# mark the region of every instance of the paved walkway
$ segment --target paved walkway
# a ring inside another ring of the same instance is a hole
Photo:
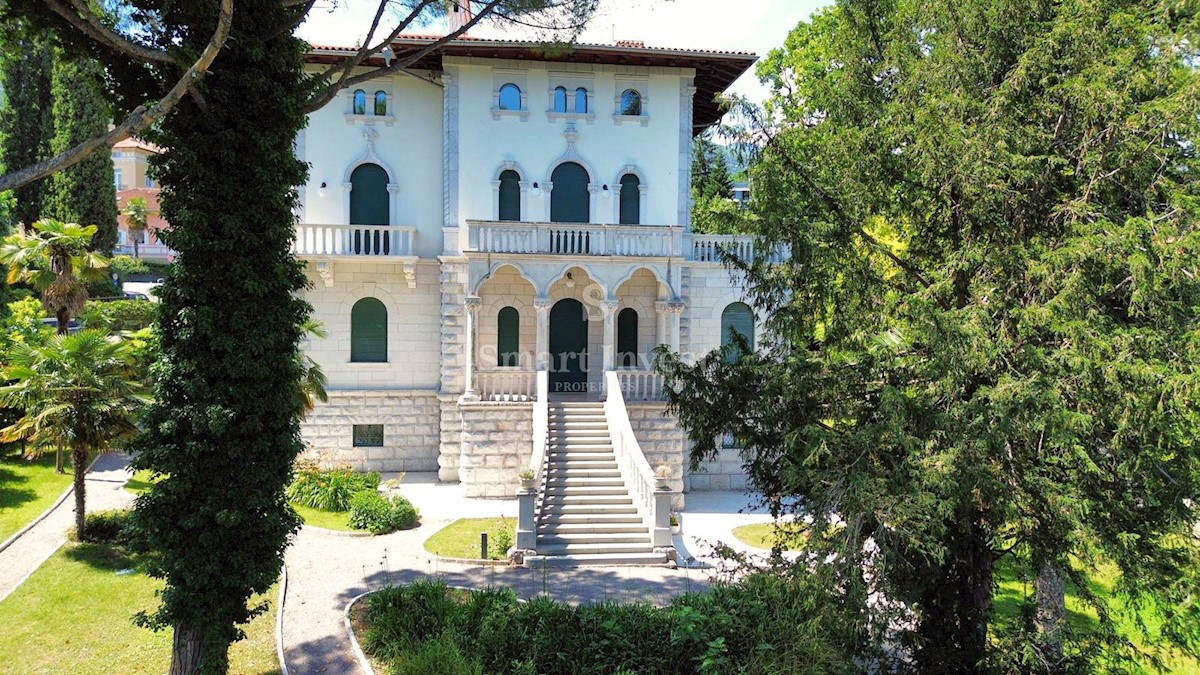
[[[68,530],[74,526],[74,494],[65,499],[42,521],[26,532],[6,549],[0,552],[0,601],[6,597],[66,541]],[[135,496],[121,488],[131,475],[127,468],[129,459],[126,455],[113,453],[99,456],[86,476],[86,503],[88,512],[129,507]]]
[[[286,553],[288,580],[283,619],[283,642],[290,675],[356,674],[360,672],[344,629],[343,614],[346,603],[362,593],[396,583],[404,583],[435,575],[449,584],[472,587],[509,586],[525,599],[543,593],[558,600],[577,602],[609,600],[666,603],[672,596],[707,587],[708,571],[701,569],[671,569],[656,567],[590,567],[546,570],[458,564],[435,560],[422,549],[424,540],[452,521],[464,517],[512,516],[516,511],[516,500],[475,500],[462,497],[459,485],[438,485],[430,475],[411,474],[404,479],[401,490],[421,510],[421,527],[380,537],[351,537],[305,526]],[[736,525],[770,519],[763,514],[738,514],[749,501],[745,494],[725,493],[718,495],[689,494],[683,527],[694,533],[676,538],[676,546],[703,553],[700,541],[733,540],[727,533]]]

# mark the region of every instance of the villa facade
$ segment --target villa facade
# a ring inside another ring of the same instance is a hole
[[[620,453],[635,447],[637,468],[667,466],[672,502],[679,509],[686,491],[744,488],[745,479],[735,453],[694,473],[686,472],[686,436],[666,411],[661,380],[651,369],[652,350],[661,343],[684,355],[701,355],[721,345],[731,326],[753,336],[755,318],[717,251],[724,247],[747,252],[750,239],[694,235],[689,228],[691,139],[721,116],[714,98],[756,61],[752,54],[648,48],[639,43],[577,46],[568,54],[546,55],[534,43],[461,38],[402,73],[347,90],[312,116],[297,142],[296,155],[311,166],[308,184],[301,188],[296,245],[312,285],[304,294],[329,334],[304,346],[328,376],[329,401],[306,416],[302,436],[313,449],[360,468],[390,471],[437,471],[442,480],[462,482],[468,495],[511,497],[519,487],[518,472],[531,465],[543,479],[547,400],[606,400],[607,427]],[[312,69],[333,62],[350,50],[318,47],[308,56]],[[395,55],[419,49],[432,38],[408,37],[392,44]]]

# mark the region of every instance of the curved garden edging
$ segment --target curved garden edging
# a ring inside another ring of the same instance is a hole
[[[0,543],[0,552],[4,551],[17,541],[18,539],[47,518],[54,511],[73,493],[74,487],[73,482],[57,499],[54,503],[39,515],[32,521],[17,531],[2,543]],[[88,467],[85,474],[91,471],[100,458],[109,453],[103,453],[95,458]]]
[[[367,591],[351,599],[344,609],[344,625],[356,658],[362,670],[369,675],[374,675],[374,671],[370,663],[360,645],[354,632],[350,616],[353,607],[359,600],[377,591]]]
[[[281,566],[280,587],[277,606],[277,613],[275,631],[275,636],[277,651],[277,657],[282,675],[290,675],[286,662],[283,641],[283,626],[284,608],[287,586],[287,568],[286,563]]]

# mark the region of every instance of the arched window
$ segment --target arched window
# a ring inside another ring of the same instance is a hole
[[[372,297],[365,297],[356,302],[352,307],[351,316],[351,362],[387,362],[387,311],[382,302]]]
[[[633,89],[627,89],[621,94],[620,105],[620,114],[628,116],[640,116],[642,113],[642,98],[640,93]]]
[[[587,89],[582,87],[576,89],[575,94],[575,102],[574,111],[578,114],[586,114],[588,110]]]
[[[624,308],[617,315],[617,345],[616,362],[619,367],[631,368],[638,366],[638,313],[632,308]]]
[[[565,88],[561,86],[555,88],[553,98],[553,109],[555,112],[564,113],[567,111],[567,92]]]
[[[755,320],[753,311],[747,304],[740,302],[730,303],[723,311],[721,318],[721,347],[735,343],[731,333],[735,332],[742,336],[753,350],[755,343]],[[738,360],[743,354],[735,349],[729,357],[730,362]]]
[[[353,95],[353,114],[358,115],[366,115],[366,92],[360,89],[355,91]]]
[[[510,169],[503,171],[500,175],[498,219],[504,221],[521,221],[521,198],[519,182],[521,176],[515,171]]]
[[[620,188],[619,223],[636,225],[640,223],[640,180],[635,174],[626,174],[621,177]]]
[[[521,90],[516,84],[508,83],[499,88],[499,107],[501,110],[518,111],[522,109],[521,96]]]
[[[514,367],[519,365],[519,346],[520,322],[518,310],[508,305],[499,311],[497,319],[497,344],[498,360],[497,365],[507,367]]]
[[[590,180],[587,170],[575,162],[564,162],[555,169],[551,176],[552,187],[551,194],[551,222],[564,222],[585,223],[590,222],[590,194],[588,188]]]
[[[381,90],[374,93],[374,109],[373,111],[374,115],[381,116],[387,115],[387,93]]]

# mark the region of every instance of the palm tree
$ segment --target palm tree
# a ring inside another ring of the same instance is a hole
[[[58,334],[66,334],[71,319],[81,314],[88,296],[86,280],[103,278],[103,271],[108,265],[108,258],[87,248],[97,230],[95,225],[86,226],[49,219],[43,219],[33,224],[33,233],[14,233],[7,236],[0,245],[0,262],[9,266],[8,283],[27,282],[40,292],[43,307],[56,315]]]
[[[135,259],[139,258],[139,241],[141,236],[148,228],[149,209],[146,199],[142,197],[133,197],[128,202],[123,212],[127,218],[126,226],[133,244]]]
[[[298,350],[296,356],[302,371],[299,387],[299,394],[302,400],[305,413],[310,412],[315,408],[316,401],[328,402],[328,395],[325,389],[327,379],[318,363],[309,356]],[[307,335],[321,339],[327,338],[328,334],[323,324],[318,320],[309,317],[302,322],[301,329]]]
[[[56,335],[41,344],[16,344],[8,356],[8,363],[0,372],[0,378],[11,384],[0,387],[0,404],[24,410],[24,417],[0,431],[0,440],[7,442],[23,439],[70,448],[74,478],[76,532],[81,537],[84,532],[85,498],[85,474],[89,454],[105,450],[112,440],[135,432],[135,414],[149,401],[137,376],[131,350],[125,342],[97,330],[88,330],[72,335]]]

